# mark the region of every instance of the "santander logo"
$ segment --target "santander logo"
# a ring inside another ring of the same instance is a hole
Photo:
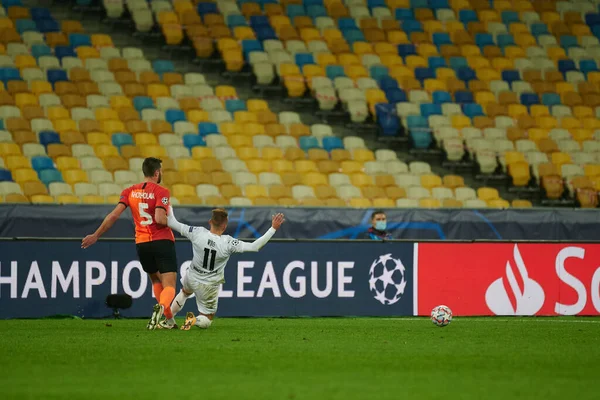
[[[486,304],[491,311],[497,315],[534,315],[542,308],[545,298],[544,292],[540,284],[530,278],[525,264],[516,243],[513,250],[513,256],[514,266],[509,259],[506,264],[505,272],[504,276],[494,281],[488,288],[485,295]]]

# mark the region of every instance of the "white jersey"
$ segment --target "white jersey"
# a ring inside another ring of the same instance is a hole
[[[191,241],[193,248],[193,256],[192,263],[188,271],[193,277],[194,281],[206,284],[217,284],[224,283],[224,270],[231,255],[235,253],[252,252],[258,251],[275,233],[275,229],[271,228],[262,237],[251,243],[244,242],[227,235],[217,235],[202,227],[190,226],[177,221],[171,208],[171,211],[168,216],[168,224],[170,228],[180,233]]]

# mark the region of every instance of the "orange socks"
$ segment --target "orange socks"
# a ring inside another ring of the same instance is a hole
[[[161,294],[159,303],[164,306],[164,314],[167,319],[172,319],[173,315],[171,311],[170,306],[175,296],[175,288],[171,287],[167,287],[163,289]]]
[[[157,302],[159,302],[161,297],[161,292],[162,294],[163,288],[162,283],[158,282],[153,284],[153,289],[154,297],[156,298]]]

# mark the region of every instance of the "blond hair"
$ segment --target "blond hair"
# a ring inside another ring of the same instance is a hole
[[[226,223],[228,218],[228,214],[226,210],[219,208],[212,210],[212,215],[211,220],[213,224],[214,225],[219,227]]]

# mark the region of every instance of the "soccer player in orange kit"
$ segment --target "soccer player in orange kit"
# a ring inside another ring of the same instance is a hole
[[[142,167],[145,178],[144,182],[129,187],[122,192],[119,202],[113,211],[107,215],[99,228],[92,234],[85,237],[82,241],[81,247],[85,249],[94,244],[104,233],[110,229],[126,208],[130,206],[135,226],[135,238],[138,257],[143,269],[149,276],[153,285],[153,291],[158,303],[154,306],[152,316],[146,328],[154,331],[163,315],[168,319],[172,318],[170,306],[175,296],[175,288],[177,276],[177,263],[173,231],[167,226],[167,213],[170,203],[170,194],[169,190],[159,185],[162,178],[162,168],[160,159],[149,157],[144,160]]]

